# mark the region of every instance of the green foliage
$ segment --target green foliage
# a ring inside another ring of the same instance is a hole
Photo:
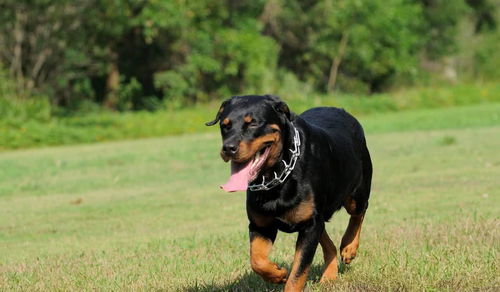
[[[0,119],[0,149],[7,149],[33,147],[48,145],[74,144],[173,135],[210,131],[210,128],[204,126],[205,122],[211,120],[219,105],[218,102],[194,106],[189,108],[160,110],[153,112],[147,111],[119,113],[101,110],[96,110],[96,105],[92,103],[81,105],[81,112],[50,117],[50,108],[47,99],[32,99],[21,101],[0,100],[0,110],[5,109],[5,116]],[[332,106],[343,107],[357,116],[374,115],[397,111],[401,113],[394,118],[393,129],[423,127],[432,128],[435,123],[433,118],[426,122],[417,114],[411,124],[402,126],[398,119],[410,115],[407,110],[458,106],[485,103],[481,108],[487,109],[479,115],[464,118],[462,112],[452,112],[447,119],[463,121],[464,125],[486,125],[498,123],[498,107],[488,105],[500,102],[499,84],[477,84],[457,87],[427,88],[408,90],[392,94],[381,94],[373,96],[341,95],[313,95],[309,96],[295,95],[282,95],[292,110],[299,113],[313,106]],[[169,106],[155,103],[156,99],[152,98],[151,108],[155,109]],[[290,86],[299,85],[292,80],[285,76],[283,80]],[[380,128],[375,131],[386,131]]]
[[[141,98],[143,94],[141,85],[136,78],[132,78],[129,82],[123,82],[118,89],[117,95],[117,99],[116,108],[121,111],[125,111],[133,109],[133,100],[136,99]]]
[[[48,98],[41,96],[34,96],[28,99],[20,100],[16,99],[12,100],[0,97],[0,110],[1,122],[13,125],[21,125],[28,121],[34,121],[42,123],[50,122],[51,118],[51,107]]]
[[[347,39],[344,59],[341,64],[340,70],[341,78],[349,79],[353,76],[368,88],[368,92],[380,91],[393,82],[394,78],[402,75],[415,73],[417,69],[417,60],[415,56],[422,44],[421,36],[418,32],[422,26],[421,13],[421,8],[417,5],[400,0],[392,0],[390,1],[328,1],[320,2],[311,17],[319,29],[318,43],[312,41],[310,51],[317,51],[320,55],[310,59],[311,66],[318,66],[322,60],[327,62],[323,67],[312,71],[311,79],[320,74],[326,79],[329,73],[331,61],[338,53],[338,49],[342,33]],[[353,90],[348,87],[343,89]]]
[[[91,40],[87,39],[91,33],[87,24],[87,12],[92,12],[92,1],[71,1],[65,0],[56,2],[43,0],[25,1],[5,0],[0,5],[0,44],[1,42],[0,64],[7,68],[16,85],[17,96],[23,97],[40,95],[49,96],[54,103],[70,105],[73,99],[92,97],[93,89],[87,84],[81,83],[90,77],[89,72],[96,70],[90,53],[94,47]]]
[[[158,0],[136,1],[48,1],[44,0],[24,1],[4,0],[0,6],[0,62],[13,82],[16,95],[20,97],[48,96],[51,104],[78,112],[80,106],[96,104],[115,110],[156,110],[164,108],[177,108],[241,93],[287,93],[287,81],[306,89],[301,94],[339,91],[346,93],[369,94],[419,82],[425,72],[443,76],[442,67],[446,65],[460,78],[467,77],[496,80],[496,67],[497,18],[500,7],[491,0],[411,0],[315,0],[311,1],[285,0],[222,0],[176,1]],[[480,44],[468,55],[459,37],[472,30],[474,40]]]
[[[168,70],[157,72],[154,79],[154,84],[156,88],[162,91],[166,102],[175,106],[196,101],[206,101],[214,97],[231,95],[232,92],[257,91],[264,89],[264,81],[270,79],[274,73],[276,49],[275,43],[270,39],[260,34],[260,24],[255,20],[247,16],[231,25],[224,26],[223,21],[231,22],[236,20],[236,16],[232,16],[227,7],[221,2],[205,1],[176,3],[159,2],[143,11],[142,17],[146,17],[148,26],[145,31],[146,38],[151,42],[157,41],[163,45],[165,40],[160,36],[170,34],[175,41],[173,47],[182,47],[180,54],[172,57]],[[169,20],[165,22],[164,14],[173,15]]]
[[[26,116],[16,116],[9,119],[0,121],[0,149],[7,149],[51,145],[57,145],[87,143],[115,140],[132,139],[199,132],[205,130],[203,124],[211,117],[212,113],[207,112],[205,108],[193,108],[188,110],[179,110],[174,112],[160,111],[153,113],[145,111],[130,113],[105,112],[87,113],[83,115],[73,115],[65,117],[54,118],[49,121],[34,120],[28,112]],[[22,106],[23,113],[34,108],[25,102]],[[20,117],[30,117],[21,121]],[[11,108],[9,112],[14,112],[15,108]]]
[[[10,77],[5,69],[1,66],[0,67],[0,96],[4,98],[5,99],[10,99],[15,97],[16,95],[16,90],[14,84],[15,84],[13,80]]]
[[[5,72],[0,66],[0,125],[5,124],[14,127],[22,126],[26,121],[33,121],[39,123],[46,123],[50,121],[51,117],[51,107],[48,98],[44,96],[34,96],[30,98],[21,99],[17,97],[17,95],[13,80]]]
[[[427,32],[426,51],[427,55],[432,58],[438,58],[455,52],[457,48],[455,38],[458,32],[458,25],[460,21],[464,16],[467,10],[466,1],[431,0],[419,0],[422,4],[424,8],[425,25],[426,25],[425,31]]]
[[[496,31],[485,33],[480,41],[480,44],[475,53],[475,67],[474,69],[476,77],[479,77],[485,80],[500,80],[500,50],[498,50],[498,46],[500,43],[500,30],[496,30]]]

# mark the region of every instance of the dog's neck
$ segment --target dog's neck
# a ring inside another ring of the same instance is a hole
[[[275,164],[271,167],[265,170],[263,174],[264,176],[272,178],[274,172],[281,172],[285,167],[282,161],[286,161],[287,163],[291,160],[292,154],[290,150],[291,148],[293,151],[294,145],[295,127],[293,123],[287,120],[281,128],[280,138],[282,142],[281,150]]]

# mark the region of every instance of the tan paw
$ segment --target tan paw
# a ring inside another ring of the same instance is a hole
[[[356,256],[358,246],[354,244],[351,244],[341,248],[341,255],[342,261],[346,264],[350,264],[351,262]]]
[[[272,274],[264,276],[263,276],[266,281],[277,284],[284,283],[286,283],[288,276],[288,272],[285,268],[281,268],[276,265],[275,264],[275,269],[274,269]]]
[[[323,283],[333,281],[337,279],[338,269],[338,265],[336,256],[332,261],[331,260],[327,266],[326,266],[324,271],[320,280],[320,283]]]
[[[321,278],[320,281],[320,283],[328,283],[336,280],[337,279],[337,275],[336,273],[331,275],[328,275],[324,273]]]

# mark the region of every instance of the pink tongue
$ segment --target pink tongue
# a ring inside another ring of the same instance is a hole
[[[231,176],[226,184],[220,186],[224,191],[229,192],[242,191],[246,191],[248,187],[248,182],[250,178],[250,174],[251,166],[253,159],[245,164],[241,164],[237,163],[231,161]]]

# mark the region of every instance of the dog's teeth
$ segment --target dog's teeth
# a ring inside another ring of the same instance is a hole
[[[253,161],[252,166],[253,167],[257,164],[260,158],[260,154],[261,153],[257,152]]]
[[[259,157],[257,155],[253,161],[252,166],[253,168],[256,164],[257,166],[258,160],[259,162]]]

